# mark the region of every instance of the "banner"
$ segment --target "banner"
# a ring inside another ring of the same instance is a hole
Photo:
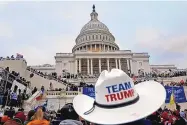
[[[170,101],[170,97],[172,93],[173,90],[174,94],[175,102],[180,103],[186,102],[186,98],[184,90],[184,88],[182,87],[173,86],[175,87],[167,86],[165,86],[166,92],[166,99],[165,103],[169,103]]]
[[[187,102],[185,94],[184,89],[183,87],[178,87],[174,86],[176,87],[165,86],[166,92],[166,99],[165,103],[169,103],[170,101],[170,97],[172,93],[173,90],[174,92],[174,94],[175,100],[178,104],[179,103]],[[84,87],[83,90],[83,94],[84,94],[93,98],[95,98],[95,88],[93,87],[94,88],[90,87]]]
[[[83,94],[84,94],[93,98],[95,98],[95,88],[93,87],[83,87]]]

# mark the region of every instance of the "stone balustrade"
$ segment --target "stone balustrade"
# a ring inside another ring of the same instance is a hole
[[[45,97],[50,98],[73,98],[77,95],[82,93],[78,91],[47,91],[46,94],[47,96]]]
[[[71,53],[56,53],[56,58],[58,56],[62,57],[60,56],[65,56],[69,57],[70,56],[75,56]]]

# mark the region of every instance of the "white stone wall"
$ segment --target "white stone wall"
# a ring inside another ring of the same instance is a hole
[[[138,75],[138,71],[140,70],[147,73],[150,73],[150,70],[149,57],[148,53],[133,53],[132,62],[132,71],[131,71],[134,75]]]
[[[27,64],[25,60],[23,59],[15,60],[11,60],[3,59],[5,60],[1,60],[0,63],[0,67],[4,68],[9,67],[10,71],[15,71],[20,73],[20,76],[25,77],[26,67],[27,69]]]
[[[143,64],[144,70],[146,73],[150,73],[151,69],[150,71],[150,66],[149,61],[143,61]]]
[[[55,72],[55,67],[53,68],[44,68],[46,69],[41,68],[37,68],[36,70],[44,73],[50,74],[54,72]]]
[[[59,76],[60,75],[62,74],[62,70],[66,70],[66,71],[71,73],[75,73],[74,70],[75,69],[74,58],[72,57],[66,58],[68,57],[64,58],[61,58],[57,60],[56,61],[55,70]]]

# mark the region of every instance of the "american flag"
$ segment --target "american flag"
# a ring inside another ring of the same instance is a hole
[[[16,58],[23,58],[23,55],[22,55],[18,53],[17,54]]]

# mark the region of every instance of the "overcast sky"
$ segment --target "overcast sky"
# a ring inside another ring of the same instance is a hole
[[[120,46],[120,49],[128,49],[134,52],[148,52],[150,55],[150,64],[175,64],[181,68],[187,68],[187,2],[12,2],[6,3],[0,2],[0,41],[1,43],[0,56],[15,55],[18,53],[22,54],[27,61],[29,65],[36,65],[48,63],[53,64],[55,63],[54,57],[55,53],[64,52],[71,52],[72,48],[75,44],[75,40],[81,29],[90,19],[90,14],[92,11],[92,6],[94,3],[96,7],[96,11],[99,15],[98,17],[100,21],[107,25],[109,29],[116,39],[116,43]]]

